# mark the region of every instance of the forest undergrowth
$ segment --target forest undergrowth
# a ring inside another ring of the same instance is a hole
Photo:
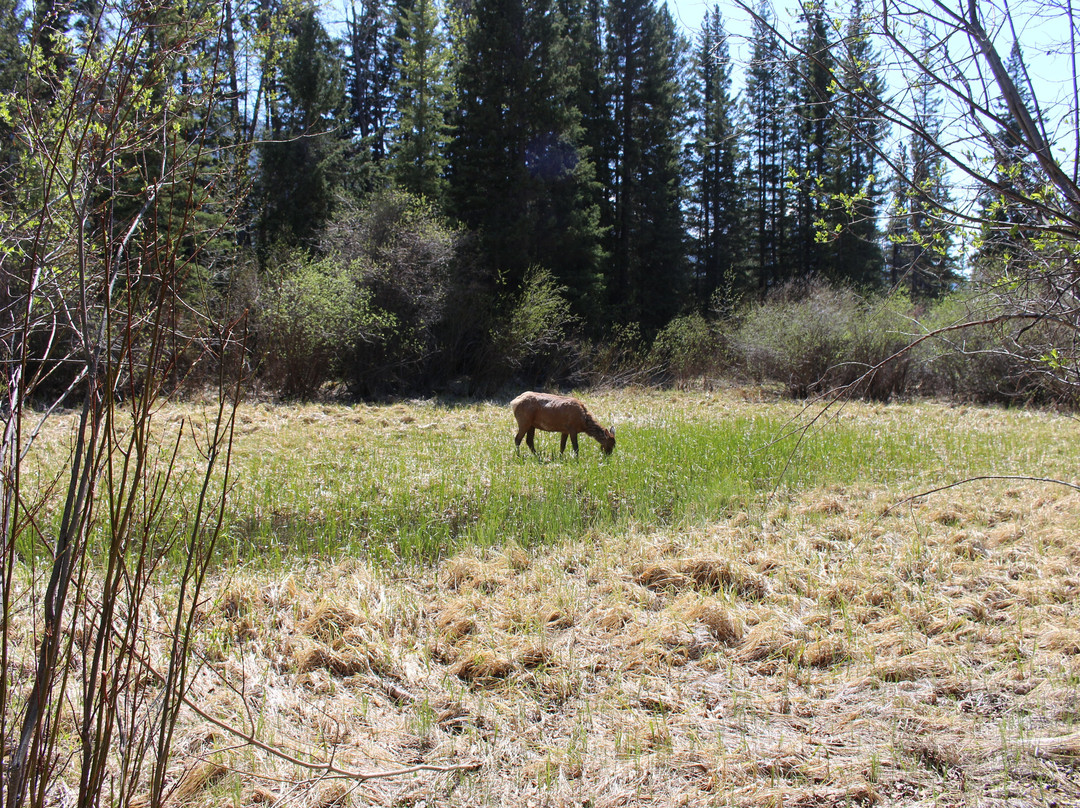
[[[234,484],[217,572],[199,612],[198,672],[176,746],[173,805],[980,805],[1067,805],[1080,801],[1080,543],[1080,492],[1048,478],[1074,483],[1078,424],[1064,414],[931,404],[839,404],[827,412],[748,391],[713,393],[619,391],[585,397],[600,422],[617,427],[618,445],[609,459],[583,435],[580,457],[557,455],[557,436],[538,434],[539,459],[513,449],[513,421],[504,403],[405,403],[382,406],[244,405],[238,415]],[[64,442],[62,418],[49,425],[40,464],[44,480]],[[165,421],[185,415],[179,405],[159,413]]]

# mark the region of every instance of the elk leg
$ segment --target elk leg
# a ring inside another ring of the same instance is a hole
[[[565,451],[567,441],[568,433],[563,433],[561,436],[560,453],[564,453]]]
[[[525,437],[527,429],[520,429],[517,434],[515,438],[515,445],[519,450],[522,439]]]
[[[529,449],[535,454],[536,454],[534,443],[535,428],[531,428],[527,431],[526,438],[526,442]]]
[[[572,433],[570,436],[572,447],[576,456],[578,453],[578,440],[577,433]],[[565,444],[565,436],[564,438],[564,446]]]

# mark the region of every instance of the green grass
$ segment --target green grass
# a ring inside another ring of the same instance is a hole
[[[223,551],[234,561],[269,561],[299,554],[335,558],[345,554],[429,562],[464,545],[515,542],[523,546],[627,529],[696,525],[761,506],[768,498],[834,486],[885,487],[898,498],[966,477],[987,474],[1067,475],[1076,464],[1077,428],[1071,419],[1051,414],[950,408],[928,404],[885,407],[851,404],[801,430],[817,410],[803,411],[795,404],[749,404],[704,396],[642,393],[590,398],[591,407],[603,423],[617,422],[618,445],[612,457],[603,458],[596,443],[582,435],[580,456],[558,454],[558,435],[537,434],[538,458],[514,448],[512,420],[504,405],[448,407],[425,403],[384,407],[329,407],[269,410],[269,420],[251,416],[237,441],[236,486],[232,494]]]
[[[581,455],[558,453],[558,434],[537,433],[538,458],[513,446],[514,422],[505,404],[440,405],[426,402],[374,407],[245,405],[240,409],[224,533],[217,547],[223,562],[277,566],[284,559],[311,556],[323,559],[357,556],[385,561],[430,562],[466,546],[514,543],[525,546],[635,529],[693,528],[742,512],[755,519],[769,501],[835,487],[877,490],[896,500],[971,476],[999,474],[1070,478],[1080,458],[1080,428],[1073,418],[1053,413],[923,404],[881,406],[852,403],[826,411],[789,402],[753,402],[726,395],[627,391],[586,397],[601,423],[617,425],[618,448],[606,458],[592,439],[580,435]],[[36,448],[39,460],[28,477],[42,485],[58,476],[71,440],[62,418]],[[169,512],[181,530],[194,498],[198,474],[190,470]],[[196,424],[204,416],[197,407],[176,406],[159,414],[163,431],[174,432],[181,416]],[[180,466],[197,469],[198,454],[185,442]],[[41,524],[57,519],[59,500],[54,497]]]

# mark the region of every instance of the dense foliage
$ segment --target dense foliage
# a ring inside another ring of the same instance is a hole
[[[25,132],[62,90],[74,65],[132,25],[163,41],[201,24],[198,48],[175,71],[148,63],[141,80],[147,103],[197,87],[215,98],[202,117],[177,122],[185,145],[204,172],[191,197],[205,243],[192,230],[190,257],[200,311],[251,313],[248,364],[265,390],[303,398],[333,389],[357,395],[448,390],[485,393],[505,383],[573,382],[633,332],[642,366],[682,356],[662,377],[680,377],[716,352],[712,341],[724,323],[793,282],[823,281],[867,295],[896,289],[917,305],[953,293],[964,281],[946,160],[933,138],[941,132],[940,87],[916,81],[913,120],[924,136],[897,139],[894,160],[881,151],[892,128],[881,108],[884,71],[861,0],[833,12],[811,2],[800,8],[790,40],[779,34],[767,4],[754,20],[744,75],[735,76],[725,18],[715,5],[690,43],[658,0],[480,0],[466,4],[424,0],[350,0],[342,13],[306,0],[210,0],[147,13],[125,4],[79,16],[46,4],[5,3],[0,128],[0,190],[6,241],[25,240],[38,180],[18,170],[24,156],[42,151]],[[148,145],[111,174],[89,178],[89,194],[110,198],[124,211],[157,192],[158,153]],[[985,276],[1016,257],[998,227],[979,254]],[[989,194],[986,216],[1013,225],[1021,213]],[[999,169],[1001,185],[1027,182],[1022,154]],[[93,105],[78,103],[68,113],[93,116]]]

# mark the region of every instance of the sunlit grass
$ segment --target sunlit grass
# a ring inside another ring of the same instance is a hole
[[[430,777],[416,787],[447,805],[585,804],[622,781],[635,790],[625,804],[770,805],[970,804],[970,797],[1044,804],[1075,793],[1080,652],[1076,534],[1080,502],[1075,490],[1039,483],[976,481],[907,503],[907,498],[972,476],[1025,474],[1074,481],[1080,444],[1074,419],[1055,413],[924,404],[809,406],[742,395],[626,391],[583,397],[602,423],[617,425],[618,446],[610,458],[582,436],[580,457],[558,455],[558,435],[538,434],[539,458],[513,448],[514,425],[506,403],[327,406],[245,405],[240,409],[220,562],[199,612],[198,658],[207,662],[192,699],[225,722],[246,714],[261,741],[361,771],[418,759],[436,763],[476,761],[480,768],[451,781]],[[186,736],[206,741],[183,751],[193,805],[279,803],[306,787],[326,805],[397,804],[401,784],[365,783],[347,796],[316,776],[216,733],[189,713]],[[66,429],[59,420],[38,448],[29,481],[61,475]],[[186,442],[178,475],[190,473],[168,516],[181,522],[193,499],[197,453]],[[157,419],[164,433],[206,420],[199,406],[168,406]],[[1051,760],[1064,774],[1048,781]]]
[[[581,455],[558,453],[558,434],[537,433],[538,457],[513,445],[513,418],[504,402],[449,405],[421,402],[379,406],[245,404],[239,411],[224,534],[217,547],[224,561],[276,564],[287,558],[308,555],[330,560],[346,556],[429,562],[469,545],[495,545],[511,541],[525,547],[579,537],[587,533],[702,525],[743,511],[752,519],[769,501],[831,486],[870,486],[887,489],[898,499],[971,476],[995,474],[1069,478],[1078,461],[1076,421],[1060,414],[923,404],[877,405],[851,403],[825,410],[792,402],[747,400],[736,395],[626,391],[585,397],[600,422],[618,427],[615,454],[605,458],[595,441],[580,435]],[[31,478],[40,486],[59,475],[68,441],[62,419],[39,444]],[[183,418],[189,432],[206,418],[197,406],[176,406],[158,415],[163,432],[174,433]],[[197,477],[192,473],[174,506],[178,521],[193,500]],[[180,463],[197,465],[193,447]]]
[[[430,561],[466,545],[513,541],[523,546],[577,537],[588,532],[701,524],[739,511],[756,512],[771,498],[834,485],[887,486],[898,498],[969,476],[992,474],[1068,475],[1076,460],[1077,428],[1072,420],[1058,415],[920,405],[875,406],[850,403],[806,425],[821,410],[790,403],[750,403],[730,397],[643,392],[590,397],[590,406],[603,423],[617,425],[618,446],[612,457],[603,457],[596,443],[581,435],[581,454],[558,454],[558,435],[537,434],[538,457],[513,445],[513,420],[504,404],[441,405],[421,403],[388,406],[260,408],[242,410],[224,550],[235,560],[274,559],[304,553],[333,559],[343,554]]]

